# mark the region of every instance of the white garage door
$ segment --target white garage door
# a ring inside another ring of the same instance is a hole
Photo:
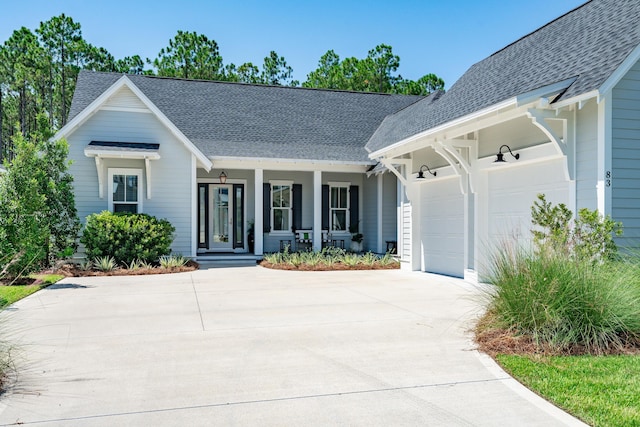
[[[458,177],[453,177],[449,179],[439,180],[421,185],[421,230],[424,271],[460,277],[464,276],[464,199],[460,190]]]
[[[562,159],[526,165],[521,167],[503,168],[499,166],[490,169],[488,176],[489,180],[488,211],[488,233],[492,245],[498,244],[505,241],[517,241],[525,244],[531,240],[531,208],[539,193],[545,194],[548,201],[554,204],[563,203],[569,206],[569,183],[565,179]]]

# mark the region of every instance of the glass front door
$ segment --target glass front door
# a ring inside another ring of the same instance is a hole
[[[215,251],[226,251],[243,250],[245,239],[244,212],[244,184],[198,184],[198,248]]]
[[[210,249],[231,249],[233,241],[231,234],[232,230],[232,226],[233,200],[230,196],[230,186],[226,185],[210,185],[210,192],[211,195],[210,200],[211,205],[210,208],[210,228],[211,232],[210,241]]]

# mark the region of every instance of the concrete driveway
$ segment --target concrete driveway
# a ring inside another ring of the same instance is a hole
[[[426,274],[396,271],[294,272],[268,270],[260,267],[212,268],[172,275],[66,279],[19,302],[3,313],[2,330],[19,344],[18,377],[12,390],[0,398],[0,424],[87,426],[162,426],[166,425],[275,426],[352,426],[430,425],[437,426],[576,425],[580,423],[520,386],[486,357],[475,352],[468,330],[481,311],[477,289],[461,280]]]

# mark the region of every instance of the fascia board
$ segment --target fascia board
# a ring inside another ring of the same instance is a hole
[[[73,119],[64,126],[54,135],[53,139],[58,139],[69,136],[74,130],[99,110],[101,106],[114,94],[120,89],[125,86],[133,92],[145,105],[187,148],[190,152],[196,156],[202,166],[208,171],[213,167],[212,163],[158,108],[126,75],[124,75],[98,97]]]
[[[103,104],[117,91],[124,86],[125,82],[130,80],[127,77],[123,75],[110,87],[99,96],[69,122],[64,125],[53,137],[54,141],[68,136],[81,124],[98,111],[99,107]]]
[[[223,168],[234,169],[264,169],[277,170],[300,171],[352,172],[356,173],[365,172],[376,163],[371,161],[354,162],[342,161],[313,160],[299,159],[289,159],[247,158],[243,158],[224,156],[213,156],[210,157],[216,169]]]
[[[555,109],[559,109],[578,103],[586,101],[590,99],[598,97],[599,93],[598,89],[593,91],[588,92],[554,103],[550,106]]]
[[[195,155],[205,169],[209,171],[213,166],[210,160],[185,136],[162,112],[131,80],[124,76],[127,86],[159,119],[187,148],[191,153]]]
[[[372,159],[377,159],[383,157],[388,153],[404,146],[425,138],[428,138],[462,125],[482,118],[489,115],[494,114],[505,108],[518,106],[517,98],[511,98],[504,101],[451,121],[411,136],[382,149],[373,152],[368,155]]]
[[[135,151],[131,150],[97,150],[85,149],[84,152],[87,157],[113,158],[138,159],[145,159],[156,160],[162,157],[156,152]]]
[[[577,76],[575,76],[570,78],[554,83],[536,89],[516,96],[517,101],[519,106],[531,103],[536,101],[541,98],[548,96],[553,95],[565,90],[573,84],[577,80]]]

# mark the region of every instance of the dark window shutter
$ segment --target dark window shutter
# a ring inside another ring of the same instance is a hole
[[[269,183],[264,183],[263,186],[263,231],[267,233],[271,231],[271,223],[270,219],[271,215],[271,187]]]
[[[329,196],[330,190],[329,185],[322,185],[322,229],[327,230],[329,229],[329,213],[330,209],[329,200]]]
[[[302,228],[302,184],[293,184],[292,193],[292,220],[293,230],[297,230]]]
[[[359,219],[359,186],[350,186],[349,190],[350,204],[350,226],[358,227]]]

